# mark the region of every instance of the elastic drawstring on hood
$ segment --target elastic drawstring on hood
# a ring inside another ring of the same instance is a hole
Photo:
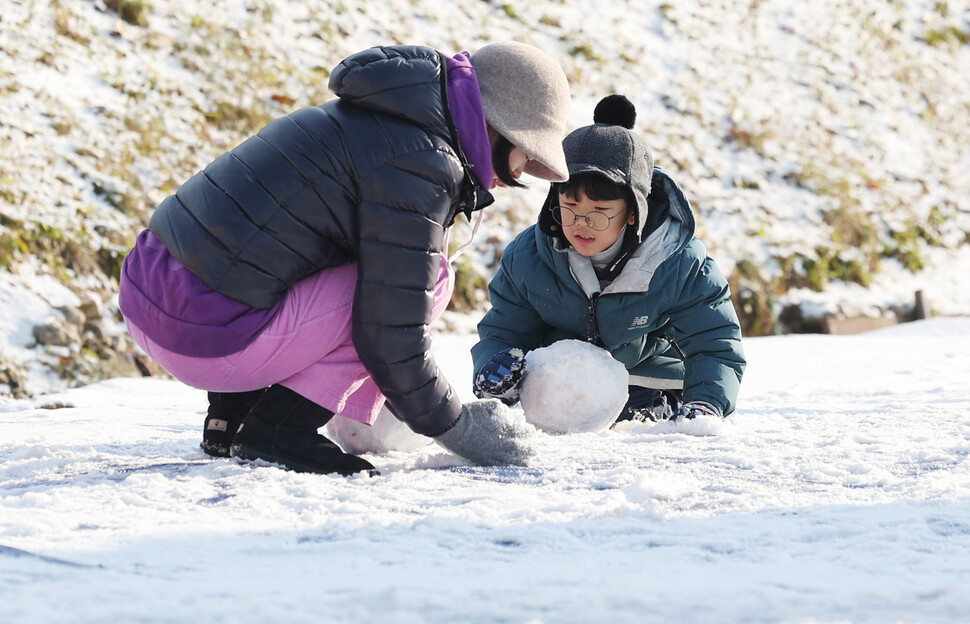
[[[449,265],[457,261],[467,248],[471,246],[475,239],[482,223],[484,218],[484,210],[480,210],[472,229],[472,233],[470,239],[458,247],[455,252],[448,257]],[[446,255],[450,236],[451,228],[448,228],[445,233],[443,243],[443,249]]]

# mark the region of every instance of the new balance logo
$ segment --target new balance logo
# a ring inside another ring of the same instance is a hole
[[[634,330],[639,328],[649,323],[649,317],[646,315],[636,317],[632,320],[628,330]]]

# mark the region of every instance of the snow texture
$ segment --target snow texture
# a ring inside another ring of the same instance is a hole
[[[551,345],[530,351],[526,356],[526,374],[522,386],[520,400],[527,422],[548,433],[571,433],[598,432],[609,428],[617,419],[628,398],[629,375],[625,367],[605,350],[580,340],[562,340]]]
[[[198,449],[205,407],[204,392],[159,379],[118,379],[42,397],[0,402],[0,622],[301,622],[534,624],[679,622],[835,624],[966,622],[970,604],[970,319],[934,319],[852,336],[806,335],[745,339],[749,365],[736,412],[713,431],[696,431],[681,423],[638,424],[624,431],[532,436],[539,455],[525,468],[474,468],[433,443],[409,453],[368,454],[383,475],[375,478],[295,474],[270,466],[207,458]],[[471,335],[439,335],[434,338],[435,357],[464,400],[471,400]]]

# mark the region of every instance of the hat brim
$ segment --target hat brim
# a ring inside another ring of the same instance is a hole
[[[511,143],[523,150],[530,159],[524,168],[524,172],[535,177],[552,182],[560,182],[568,180],[569,172],[562,146],[562,139],[547,129],[527,130],[508,131],[503,134]]]
[[[563,158],[561,163],[555,163],[555,168],[545,165],[539,157],[535,157],[524,167],[524,172],[537,178],[553,182],[563,182],[569,179],[568,173],[566,167],[565,159]]]

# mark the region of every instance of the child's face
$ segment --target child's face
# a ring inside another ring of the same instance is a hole
[[[594,201],[588,198],[583,190],[579,189],[576,196],[572,197],[562,193],[559,194],[559,206],[572,211],[577,217],[573,225],[563,225],[563,231],[570,244],[583,256],[592,256],[607,249],[617,241],[625,226],[634,224],[635,216],[628,208],[626,200],[622,199]],[[589,213],[601,213],[606,217],[610,217],[608,227],[604,230],[596,230],[590,227],[585,217]],[[560,210],[563,223],[568,223],[571,217],[568,211]]]

